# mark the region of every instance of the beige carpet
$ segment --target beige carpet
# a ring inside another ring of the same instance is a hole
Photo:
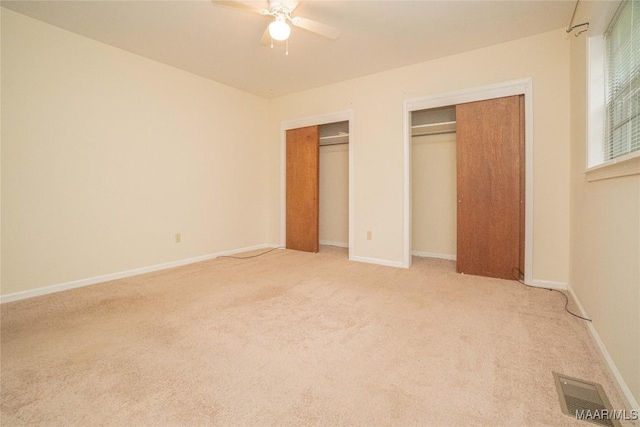
[[[453,262],[415,257],[413,266],[407,270],[347,261],[346,249],[323,247],[318,255],[281,249],[249,260],[220,259],[2,305],[1,310],[1,426],[25,425],[130,426],[181,425],[187,426],[216,425],[233,426],[274,425],[515,426],[528,425],[591,426],[561,413],[551,371],[601,383],[617,409],[623,405],[582,321],[563,312],[564,299],[556,292],[528,289],[517,282],[458,275]]]

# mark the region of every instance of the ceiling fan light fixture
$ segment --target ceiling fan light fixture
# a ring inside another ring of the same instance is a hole
[[[269,34],[274,40],[281,41],[287,40],[290,36],[291,30],[290,26],[286,23],[284,19],[278,16],[269,26]]]

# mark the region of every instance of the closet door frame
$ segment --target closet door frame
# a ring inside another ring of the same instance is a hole
[[[351,261],[354,242],[355,229],[354,224],[355,213],[354,208],[354,188],[353,145],[356,139],[353,118],[353,110],[349,109],[333,113],[297,119],[289,120],[281,122],[280,131],[281,150],[280,187],[280,247],[286,247],[286,134],[288,130],[311,126],[347,121],[349,122],[349,144],[348,156],[349,158],[348,169],[349,219],[348,253]]]
[[[411,180],[412,176],[411,167],[411,112],[421,110],[449,106],[465,103],[517,95],[524,95],[525,147],[525,221],[524,262],[525,266],[524,281],[528,284],[533,284],[532,276],[533,264],[533,124],[532,77],[490,85],[470,88],[458,91],[409,99],[404,101],[404,178],[404,225],[403,230],[404,238],[403,267],[408,268],[411,264],[411,251],[412,247],[411,230],[411,209],[412,205],[411,194]]]

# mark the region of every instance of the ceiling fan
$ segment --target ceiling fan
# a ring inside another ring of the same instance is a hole
[[[334,40],[340,36],[340,30],[330,26],[313,20],[298,16],[291,16],[298,5],[298,0],[279,0],[257,1],[229,0],[212,0],[214,4],[239,8],[274,18],[263,34],[260,44],[268,45],[271,40],[282,41],[289,39],[291,31],[289,23],[295,26],[325,37]],[[265,7],[259,7],[260,3],[264,3]]]

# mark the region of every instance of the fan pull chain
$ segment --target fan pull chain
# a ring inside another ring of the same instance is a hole
[[[288,47],[288,38],[286,41],[286,54],[288,57],[289,52]]]

